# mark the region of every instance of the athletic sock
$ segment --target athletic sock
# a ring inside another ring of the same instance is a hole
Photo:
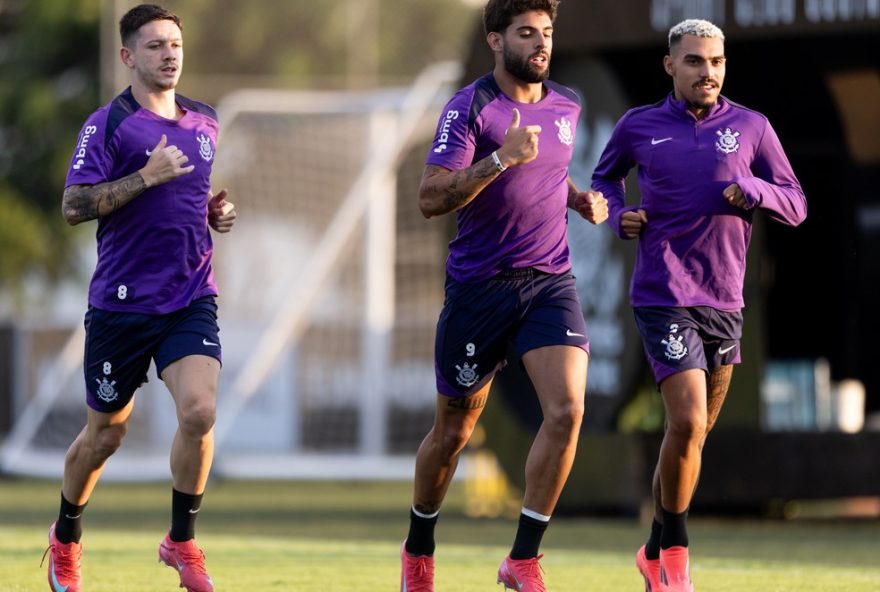
[[[77,505],[73,504],[66,499],[62,492],[59,516],[55,526],[55,537],[62,543],[66,544],[79,542],[82,535],[82,514],[87,504]]]
[[[170,533],[170,539],[175,542],[182,542],[190,540],[195,537],[195,523],[202,502],[203,494],[193,495],[180,492],[173,488],[172,499],[172,519]]]
[[[410,516],[410,529],[405,544],[406,552],[412,555],[433,555],[435,548],[434,532],[437,521],[438,521],[439,511],[432,514],[424,514],[411,507]]]
[[[550,517],[541,515],[524,508],[519,519],[519,523],[514,543],[509,557],[514,560],[530,559],[536,557],[541,543],[542,538],[549,524]]]
[[[665,549],[676,546],[688,547],[689,542],[687,528],[687,510],[681,513],[672,513],[665,510],[662,511],[663,520],[662,531],[660,538],[660,548]]]
[[[652,521],[651,530],[649,537],[645,545],[645,557],[649,560],[658,560],[660,552],[660,542],[663,525],[654,518]]]

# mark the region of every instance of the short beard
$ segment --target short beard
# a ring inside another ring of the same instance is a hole
[[[687,101],[689,106],[692,108],[702,110],[706,110],[716,105],[717,103],[717,98],[716,100],[709,102],[708,101],[700,102]]]
[[[511,75],[527,83],[534,84],[541,83],[547,79],[549,75],[549,61],[547,68],[542,72],[535,71],[531,66],[529,62],[529,57],[522,59],[510,52],[505,47],[502,54],[505,68]]]

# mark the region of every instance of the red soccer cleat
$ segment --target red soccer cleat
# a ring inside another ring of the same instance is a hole
[[[644,544],[638,551],[636,555],[636,565],[645,582],[645,592],[660,592],[660,559],[651,560],[646,557]]]
[[[510,589],[519,592],[547,592],[541,575],[542,569],[538,561],[544,556],[539,554],[537,557],[521,560],[513,560],[508,556],[502,562],[498,571],[497,582],[504,585],[505,590]]]
[[[78,543],[62,543],[55,537],[55,522],[49,529],[49,546],[44,554],[43,559],[49,554],[48,575],[49,586],[52,592],[82,592],[81,561],[82,545]]]
[[[406,540],[401,546],[401,569],[400,592],[434,592],[434,558],[430,555],[412,555],[406,551],[405,545]]]
[[[689,556],[687,547],[675,546],[668,549],[661,549],[660,554],[660,592],[694,592],[694,587],[689,575]]]
[[[159,545],[159,561],[176,570],[180,578],[180,587],[185,589],[189,592],[214,592],[213,583],[205,568],[205,556],[192,539],[184,542],[173,542],[168,534]]]

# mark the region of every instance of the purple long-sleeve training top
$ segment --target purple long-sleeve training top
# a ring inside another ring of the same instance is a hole
[[[671,94],[662,102],[629,110],[617,124],[592,176],[592,188],[603,192],[609,203],[609,225],[622,239],[621,214],[641,208],[646,212],[647,224],[642,227],[630,290],[631,305],[677,307],[707,306],[726,311],[739,311],[744,305],[742,292],[754,211],[760,209],[773,220],[795,227],[806,218],[807,206],[805,196],[775,132],[765,116],[721,97],[702,119],[697,119],[688,109],[685,101],[677,100]],[[625,176],[636,165],[642,204],[625,204]],[[744,210],[728,203],[721,193],[731,183],[737,183],[744,193],[748,208]]]

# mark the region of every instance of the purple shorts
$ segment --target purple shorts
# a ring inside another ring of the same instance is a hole
[[[447,275],[445,303],[437,325],[435,345],[435,370],[438,393],[453,397],[468,396],[505,364],[508,344],[512,343],[519,359],[530,350],[553,345],[572,345],[589,351],[586,325],[576,289],[574,276],[570,273],[550,274],[530,268],[504,271],[484,282],[460,283]]]
[[[155,361],[157,373],[160,377],[166,367],[175,361],[189,355],[203,355],[222,360],[217,319],[217,307],[213,295],[195,300],[188,307],[163,315],[113,312],[90,307],[85,316],[86,338],[85,343],[84,372],[88,406],[98,411],[108,413],[118,410],[127,405],[137,388],[147,381],[147,372],[151,359]]]
[[[635,319],[647,357],[658,385],[669,376],[686,370],[699,368],[708,371],[723,365],[740,363],[740,344],[743,320],[741,312],[727,312],[708,307],[689,307],[685,308],[663,307],[635,307],[634,311]]]

